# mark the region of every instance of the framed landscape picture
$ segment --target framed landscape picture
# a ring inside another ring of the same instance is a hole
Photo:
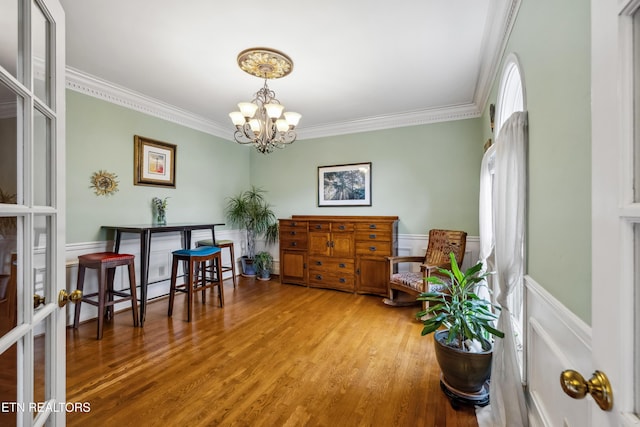
[[[158,141],[135,135],[134,138],[134,185],[157,186],[175,188],[176,156],[177,145]]]
[[[363,163],[328,166],[322,166],[318,167],[318,207],[335,206],[371,206],[371,162]]]

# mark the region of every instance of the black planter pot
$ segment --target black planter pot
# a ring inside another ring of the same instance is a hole
[[[242,256],[241,258],[242,272],[243,270],[242,275],[246,277],[255,277],[256,275],[256,271],[253,259],[249,259],[248,256]]]
[[[477,353],[466,352],[446,345],[445,343],[448,332],[447,330],[435,332],[434,339],[436,357],[443,376],[443,381],[447,387],[451,392],[466,396],[485,393],[485,384],[489,378],[491,373],[492,349],[488,351]]]

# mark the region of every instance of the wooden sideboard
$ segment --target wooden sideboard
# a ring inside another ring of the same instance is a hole
[[[280,261],[280,278],[282,283],[303,285],[313,287],[335,289],[350,292],[373,294],[387,296],[387,283],[390,276],[389,265],[386,257],[397,255],[397,216],[340,216],[294,215],[289,219],[279,219]]]

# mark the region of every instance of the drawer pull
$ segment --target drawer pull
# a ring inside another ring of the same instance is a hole
[[[315,224],[315,229],[319,230],[322,229],[322,226],[318,224],[316,226]]]
[[[295,226],[294,227],[298,224],[295,222],[291,222],[291,226]]]
[[[341,230],[345,230],[345,226],[344,225],[340,225],[338,228]]]
[[[331,241],[327,241],[326,244],[327,247],[331,247]]]
[[[321,266],[322,265],[322,261],[316,261],[316,265]]]
[[[290,235],[295,235],[298,233],[296,231],[292,231],[291,230]]]
[[[298,246],[297,245],[297,242],[291,242],[291,246],[294,247]]]
[[[346,283],[346,279],[344,278],[340,278],[339,281],[341,283]]]
[[[318,274],[317,276],[316,274],[316,279],[318,280],[322,280],[322,275]]]
[[[377,224],[370,224],[369,227],[371,229],[375,229],[377,228],[376,225]]]
[[[369,250],[373,252],[376,251],[376,247],[375,246],[371,246],[370,248],[369,246]]]
[[[377,235],[375,234],[370,234],[369,237],[371,239],[376,239]]]
[[[340,263],[339,266],[339,268],[346,268],[346,264],[342,263]]]

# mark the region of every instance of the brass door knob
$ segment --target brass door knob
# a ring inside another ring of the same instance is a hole
[[[561,387],[566,394],[575,399],[581,399],[585,397],[587,393],[590,394],[602,410],[607,411],[613,409],[613,395],[611,385],[606,375],[602,372],[596,370],[591,378],[587,382],[581,374],[574,370],[566,370],[561,373],[560,380]]]
[[[34,294],[33,298],[34,300],[34,309],[35,309],[41,305],[44,305],[45,303],[45,297],[43,297],[37,294]]]
[[[64,288],[59,292],[58,303],[59,307],[64,307],[69,301],[75,303],[79,301],[82,297],[82,291],[78,290],[74,290],[69,294]]]

